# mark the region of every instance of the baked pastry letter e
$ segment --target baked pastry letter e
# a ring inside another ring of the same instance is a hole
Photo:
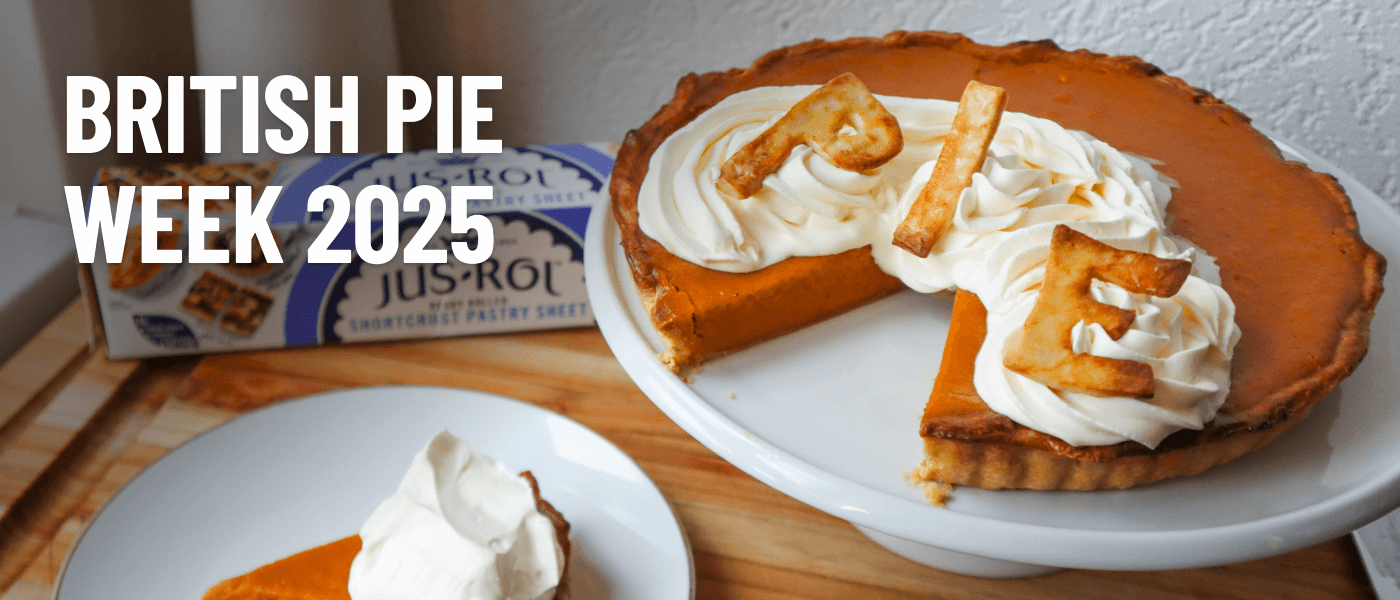
[[[1072,329],[1078,322],[1101,325],[1112,339],[1117,340],[1129,329],[1135,318],[1134,312],[1098,302],[1089,295],[1093,278],[1115,284],[1131,292],[1166,298],[1177,293],[1190,273],[1192,264],[1187,260],[1165,259],[1145,253],[1117,249],[1061,224],[1055,228],[1043,283],[1035,303],[1022,329],[1008,340],[1004,361],[1006,368],[1052,388],[1101,396],[1121,396],[1142,399],[1152,398],[1155,392],[1154,377],[1150,366],[1141,362],[1074,353],[1072,349]]]

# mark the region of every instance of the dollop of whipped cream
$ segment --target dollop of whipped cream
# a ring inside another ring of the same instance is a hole
[[[1077,445],[1101,445],[1133,440],[1152,447],[1173,430],[1201,427],[1212,419],[1228,393],[1230,362],[1238,336],[1233,307],[1210,256],[1168,233],[1163,219],[1174,182],[1157,172],[1149,160],[1124,153],[1083,132],[1065,129],[1053,121],[1006,111],[982,167],[959,197],[953,222],[926,259],[892,245],[893,234],[930,177],[958,107],[953,101],[876,96],[901,124],[905,149],[883,167],[863,173],[842,170],[800,145],[755,195],[742,200],[722,194],[715,185],[725,160],[765,130],[817,86],[761,87],[731,95],[667,138],[653,154],[637,201],[641,231],[688,262],[726,272],[751,272],[792,257],[830,255],[869,245],[877,265],[916,291],[933,292],[959,288],[976,293],[989,310],[988,337],[977,360],[974,384],[991,409],[1022,424]],[[1054,226],[1063,222],[1113,246],[1174,258],[1195,256],[1193,274],[1177,297],[1162,299],[1133,294],[1109,284],[1095,283],[1094,298],[1138,313],[1132,331],[1114,342],[1097,326],[1075,328],[1075,351],[1145,362],[1153,366],[1157,388],[1155,399],[1103,398],[1054,391],[1003,368],[1001,359],[1006,337],[1022,326],[1038,292]]]
[[[549,519],[538,510],[528,481],[444,431],[433,438],[414,458],[397,491],[377,507],[360,530],[363,546],[351,565],[348,587],[352,600],[540,600],[552,598],[563,571],[565,558]]]

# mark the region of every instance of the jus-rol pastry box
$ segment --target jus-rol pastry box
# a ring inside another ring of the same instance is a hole
[[[441,154],[433,152],[288,158],[277,162],[168,166],[159,170],[113,167],[99,171],[94,185],[107,187],[114,208],[120,185],[137,187],[120,261],[104,262],[104,243],[99,242],[94,263],[81,265],[85,299],[94,318],[94,345],[106,345],[111,358],[129,358],[337,343],[464,335],[592,325],[594,319],[584,287],[582,243],[589,212],[604,195],[615,152],[605,143],[504,148],[500,154]],[[271,185],[282,188],[266,219],[283,262],[267,261],[259,244],[250,244],[252,262],[236,263],[234,188],[227,199],[204,201],[204,217],[219,217],[219,229],[205,234],[205,248],[230,250],[228,263],[200,264],[189,260],[189,198],[157,201],[156,215],[169,219],[170,230],[143,237],[141,186],[250,186],[255,200]],[[440,219],[425,204],[416,212],[402,211],[407,191],[422,184],[439,188],[449,200],[452,186],[491,186],[491,197],[467,200],[469,214],[487,218],[493,239],[490,256],[473,264],[454,257],[452,242],[467,242],[463,248],[482,248],[477,230],[453,234],[450,199]],[[370,235],[369,248],[383,250],[386,220],[381,201],[370,204],[368,228],[356,218],[358,193],[370,185],[388,186],[398,196],[398,251],[379,265],[357,251],[357,230]],[[308,199],[323,185],[339,186],[349,199],[343,224],[333,202],[320,211],[309,210]],[[161,249],[182,249],[183,263],[142,263],[141,243],[153,241]],[[407,249],[446,250],[446,262],[424,263],[405,259]],[[309,260],[313,249],[352,250],[344,263]],[[440,223],[433,232],[420,235],[419,230]]]

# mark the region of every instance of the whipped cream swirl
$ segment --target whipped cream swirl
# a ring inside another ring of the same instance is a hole
[[[1007,338],[1022,328],[1036,301],[1049,250],[1051,223],[1015,231],[985,258],[982,281],[988,300],[987,335],[974,364],[974,387],[991,409],[1027,427],[1051,434],[1075,446],[1103,445],[1132,440],[1154,449],[1166,436],[1180,429],[1200,429],[1213,419],[1229,392],[1232,353],[1240,335],[1234,320],[1235,306],[1219,283],[1218,271],[1212,259],[1180,238],[1155,234],[1135,235],[1120,223],[1075,223],[1070,226],[1114,247],[1170,258],[1193,260],[1193,271],[1177,294],[1167,299],[1131,293],[1116,285],[1094,280],[1089,293],[1097,301],[1135,312],[1130,330],[1114,341],[1099,324],[1077,323],[1071,333],[1073,352],[1148,363],[1153,369],[1156,391],[1152,399],[1104,397],[1053,389],[1003,367]]]
[[[363,547],[352,563],[348,585],[353,600],[541,600],[552,598],[562,575],[565,560],[550,519],[538,511],[531,488],[523,478],[444,431],[415,456],[396,493],[379,505],[360,530]]]
[[[863,173],[842,170],[800,145],[756,194],[744,200],[726,196],[715,187],[724,162],[818,86],[763,87],[731,95],[667,138],[653,154],[637,200],[641,230],[679,257],[699,265],[727,272],[751,272],[792,257],[829,255],[869,245],[877,265],[916,291],[931,292],[960,288],[977,294],[989,310],[988,337],[977,360],[975,386],[990,408],[1024,425],[1081,446],[1134,440],[1152,447],[1177,428],[1199,428],[1212,419],[1228,392],[1230,361],[1238,335],[1233,307],[1210,257],[1167,233],[1164,216],[1174,182],[1157,172],[1150,161],[1117,150],[1090,135],[1021,113],[1005,112],[982,169],[959,197],[952,224],[927,258],[919,258],[891,244],[894,232],[930,177],[957,110],[955,101],[876,96],[901,124],[905,149],[883,167]],[[1097,326],[1075,328],[1076,351],[1152,364],[1159,390],[1151,401],[1060,393],[1006,370],[1000,360],[1006,337],[1022,325],[1038,291],[1054,225],[1064,223],[1114,246],[1169,257],[1196,256],[1193,275],[1178,296],[1166,300],[1131,294],[1112,284],[1095,284],[1095,299],[1138,312],[1133,331],[1114,342]]]

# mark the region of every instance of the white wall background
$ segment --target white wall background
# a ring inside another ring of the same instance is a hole
[[[481,3],[438,0],[397,8],[401,44],[411,43],[406,36],[431,40],[431,57],[405,51],[405,67],[411,73],[453,66],[467,74],[503,75],[504,90],[483,95],[496,109],[496,122],[482,130],[511,144],[620,139],[625,131],[644,122],[670,95],[681,74],[746,66],[769,49],[813,39],[882,35],[894,29],[956,31],[987,44],[1050,38],[1066,49],[1087,48],[1103,53],[1136,55],[1236,106],[1266,129],[1326,157],[1400,208],[1400,106],[1400,0],[1127,0],[1108,2],[1061,2],[1050,0],[968,0],[869,2],[846,0],[738,0],[730,2],[618,0],[564,3],[545,0]]]
[[[28,144],[0,143],[0,176],[4,182],[0,187],[0,214],[12,213],[20,203],[20,198],[41,194],[52,195],[61,193],[60,189],[48,186],[51,182],[63,180],[61,138],[55,129],[46,82],[44,62],[38,50],[40,45],[34,25],[35,17],[28,3],[9,2],[0,4],[0,22],[25,24],[6,31],[7,35],[0,36],[0,78],[12,84],[0,86],[0,121],[0,140],[31,140]]]

